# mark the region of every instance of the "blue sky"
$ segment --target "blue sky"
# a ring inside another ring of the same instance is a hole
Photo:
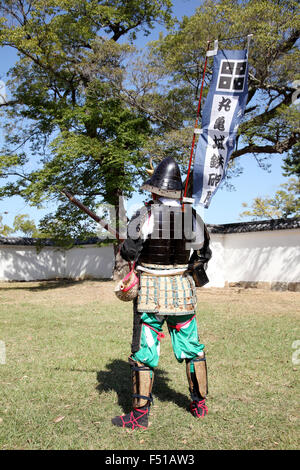
[[[243,174],[232,181],[235,187],[235,191],[230,191],[220,188],[214,196],[209,208],[199,211],[203,216],[206,223],[219,224],[237,222],[241,221],[239,214],[243,210],[242,203],[245,202],[250,203],[257,196],[274,195],[280,184],[286,182],[287,178],[282,176],[282,163],[284,156],[275,155],[270,159],[271,167],[269,173],[259,167],[254,157],[250,155],[241,157],[241,163],[244,169]],[[46,214],[54,209],[52,204],[48,203],[42,211],[29,206],[19,197],[12,198],[0,201],[0,213],[3,217],[3,222],[11,226],[15,215],[26,213],[37,222],[41,218]],[[13,66],[17,58],[16,52],[6,46],[0,49],[0,80],[6,81],[6,74],[10,67]],[[174,13],[179,19],[184,15],[191,16],[201,3],[199,0],[174,0]],[[146,38],[139,36],[138,41],[138,46],[143,47],[148,41],[158,39],[160,32],[165,30],[159,24],[152,33]],[[129,203],[129,209],[131,204],[139,204],[144,198],[136,194]],[[2,130],[0,130],[0,145],[2,145]],[[8,215],[3,213],[8,211]],[[189,155],[186,156],[188,161]]]

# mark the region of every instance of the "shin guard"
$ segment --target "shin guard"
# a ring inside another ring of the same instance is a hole
[[[132,387],[133,409],[140,408],[147,405],[149,406],[153,400],[151,395],[154,377],[154,373],[152,369],[137,361],[135,361],[129,356],[129,362],[131,367],[132,375]]]
[[[207,369],[205,356],[204,352],[202,357],[197,357],[191,360],[186,360],[186,370],[188,382],[192,400],[198,401],[205,399],[208,393]]]

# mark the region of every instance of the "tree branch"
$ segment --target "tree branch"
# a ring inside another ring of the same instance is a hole
[[[261,154],[274,154],[278,153],[281,154],[287,151],[295,144],[299,141],[300,135],[300,128],[297,132],[293,132],[289,137],[281,141],[280,141],[273,145],[249,145],[241,149],[237,150],[233,152],[230,159],[234,159],[243,155],[251,153],[254,154],[260,153]]]
[[[270,121],[276,114],[278,110],[279,109],[284,106],[292,103],[292,99],[293,93],[289,93],[291,94],[286,95],[284,99],[277,105],[268,111],[264,111],[264,112],[254,117],[250,120],[244,123],[244,126],[249,127],[260,125]]]
[[[10,101],[5,101],[4,103],[0,103],[0,107],[13,105],[16,104],[20,104],[18,100],[12,100]]]

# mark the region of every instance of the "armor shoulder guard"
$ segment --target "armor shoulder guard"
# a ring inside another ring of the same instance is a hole
[[[204,258],[206,263],[210,260],[212,256],[212,252],[209,246],[210,242],[210,236],[206,225],[204,223],[204,242],[203,246],[200,250],[200,256]]]
[[[127,237],[132,239],[136,239],[140,237],[141,235],[141,230],[147,218],[149,211],[149,207],[147,206],[142,206],[131,218],[127,228]]]
[[[120,252],[121,256],[127,261],[133,261],[137,259],[142,250],[144,241],[141,236],[141,230],[144,223],[147,217],[149,209],[145,206],[143,206],[133,215],[127,227],[127,239],[123,243],[121,247]]]
[[[199,217],[202,223],[204,235],[204,241],[202,247],[199,249],[195,249],[189,261],[189,264],[192,265],[197,262],[201,262],[202,264],[206,265],[211,258],[212,256],[212,252],[209,246],[210,244],[210,236],[207,227],[204,223],[200,216]]]

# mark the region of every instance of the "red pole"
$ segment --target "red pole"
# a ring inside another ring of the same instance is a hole
[[[202,95],[203,91],[204,81],[206,69],[208,57],[207,58],[207,53],[209,49],[210,43],[212,41],[208,41],[207,43],[206,56],[203,73],[202,84],[201,83],[200,95],[198,105],[196,120],[194,128],[194,130],[197,128],[198,124],[199,114],[200,116],[201,105]],[[193,157],[195,142],[195,137],[196,135],[194,131],[193,137],[191,150],[189,162],[188,171],[186,181],[184,194],[184,198],[186,197],[191,167]],[[183,203],[183,209],[184,207],[184,201]]]

